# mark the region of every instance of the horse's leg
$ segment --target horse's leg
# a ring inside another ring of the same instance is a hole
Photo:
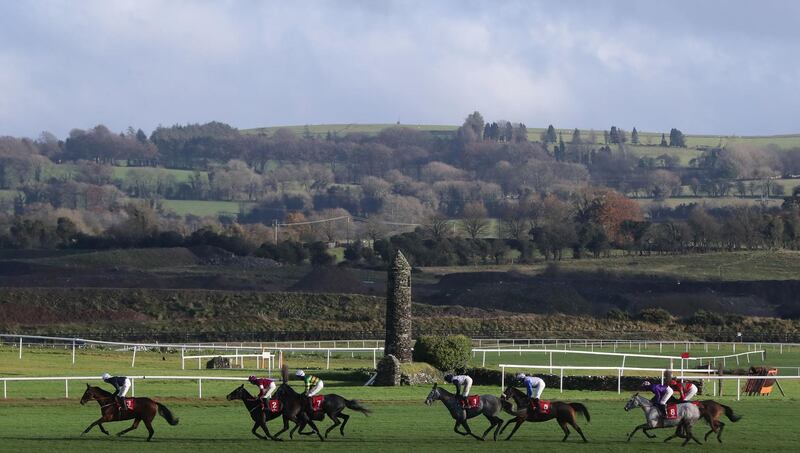
[[[93,422],[83,431],[81,435],[83,435],[87,433],[96,425],[100,426],[100,428],[104,431],[105,431],[102,427],[102,422],[104,421],[104,417],[102,415],[100,418]]]
[[[490,425],[482,435],[482,439],[485,440],[486,435],[495,427],[496,421],[494,417],[488,417],[487,415],[487,419],[490,421]]]
[[[289,429],[289,420],[286,416],[282,416],[284,425],[282,429],[277,432],[274,436],[275,439],[277,439],[279,435],[280,435]]]
[[[721,436],[722,436],[722,432],[725,426],[725,423],[721,421],[718,421],[718,427],[717,438],[719,443],[722,443]]]
[[[463,436],[469,435],[465,432],[459,431],[458,428],[461,425],[461,421],[457,418],[455,422],[454,429],[455,432]]]
[[[565,421],[558,421],[560,427],[561,427],[565,434],[561,442],[565,442],[570,434],[570,432],[567,426],[567,422]]]
[[[517,417],[515,426],[513,428],[511,433],[507,436],[505,440],[510,440],[510,439],[519,428],[525,420],[524,418]]]
[[[697,439],[695,437],[692,432],[691,427],[689,424],[684,425],[686,437],[682,445],[685,446],[689,441],[690,440],[694,440],[697,444],[702,445],[702,443]]]
[[[467,433],[467,434],[471,436],[477,440],[483,441],[484,440],[473,433],[472,432],[469,426],[468,427],[467,419],[463,419],[462,425],[465,429]]]
[[[147,441],[151,441],[152,438],[154,434],[154,430],[152,426],[152,418],[148,419],[149,418],[144,418],[143,421],[149,433],[147,440]]]
[[[110,434],[104,427],[102,423],[100,423],[97,425],[100,430],[106,435],[110,435]]]
[[[498,434],[502,435],[502,434],[508,425],[512,423],[512,422],[517,419],[513,418],[511,419],[510,419],[503,425]]]
[[[627,441],[629,442],[636,432],[641,429],[646,433],[646,431],[644,431],[648,426],[647,424],[643,424],[635,427],[635,428],[628,436]]]
[[[121,436],[126,433],[130,431],[134,430],[138,428],[138,424],[140,423],[141,419],[137,417],[134,421],[131,427],[128,428],[118,433],[117,432],[117,436]]]
[[[338,413],[338,417],[343,419],[342,423],[340,427],[340,432],[342,436],[344,436],[344,432],[345,426],[347,423],[350,417],[349,415],[344,413],[340,413],[339,415]]]
[[[649,432],[652,428],[648,427],[650,426],[648,424],[647,427],[643,428],[642,432],[649,438],[656,438],[657,436]]]
[[[340,423],[335,413],[334,414],[328,413],[327,415],[333,422],[333,423],[330,427],[326,429],[325,433],[325,437],[327,438],[330,431],[337,427]]]
[[[325,440],[317,427],[311,419],[309,417],[308,422],[308,423],[314,431],[318,436],[321,441],[323,441]]]
[[[255,436],[261,439],[266,439],[267,438],[261,435],[257,432],[257,429],[261,426],[259,421],[255,421],[251,431]]]
[[[679,426],[676,429],[675,433],[671,435],[664,439],[664,443],[668,442],[669,441],[674,438],[679,437],[686,437],[681,435],[681,426]]]
[[[582,438],[585,443],[589,442],[588,441],[583,433],[581,429],[576,422],[573,416],[573,420],[568,423],[577,431]]]
[[[496,416],[494,417],[495,421],[495,430],[493,435],[493,439],[495,442],[503,424],[503,420]]]

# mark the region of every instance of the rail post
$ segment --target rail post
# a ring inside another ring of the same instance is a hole
[[[503,365],[501,365],[501,393],[504,391],[505,387],[504,383],[505,377],[505,366]]]
[[[69,380],[67,379],[65,379],[65,398],[69,398],[69,390],[68,386]]]
[[[737,401],[741,400],[740,399],[740,392],[741,390],[740,379],[737,379]]]
[[[131,397],[135,397],[135,379],[131,378]]]
[[[563,393],[563,380],[564,370],[562,367],[560,370],[560,393]]]
[[[376,353],[377,349],[373,349],[373,368],[377,369],[376,358]]]
[[[23,339],[24,338],[20,337],[19,344],[19,359],[22,359],[22,355]]]
[[[618,394],[621,394],[621,376],[622,378],[621,369],[619,368],[617,369],[618,373]]]
[[[198,380],[198,395],[199,399],[202,399],[202,380],[200,377]]]
[[[135,366],[136,352],[137,348],[135,345],[133,348],[133,353],[132,357],[131,368],[134,368]]]
[[[185,348],[181,348],[181,365],[182,365],[181,369],[184,370],[185,370]]]
[[[75,364],[76,344],[75,340],[73,338],[72,345],[72,362],[73,366]]]
[[[327,350],[326,359],[326,370],[330,369],[330,349]]]
[[[7,381],[5,380],[3,380],[3,398],[6,399],[7,399]]]
[[[482,367],[485,367],[486,356],[486,352],[484,350],[483,352],[482,363]]]

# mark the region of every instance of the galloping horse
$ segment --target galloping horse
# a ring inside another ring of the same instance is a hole
[[[281,439],[275,437],[270,434],[266,422],[282,415],[283,411],[274,413],[264,409],[260,402],[247,391],[242,384],[225,397],[230,401],[237,399],[242,400],[245,406],[254,422],[251,432],[257,437],[264,439],[270,439],[276,441],[281,441]],[[256,431],[260,426],[266,435],[266,437],[261,435]]]
[[[469,435],[478,440],[485,440],[486,435],[494,428],[494,433],[493,437],[496,442],[498,431],[504,421],[497,416],[503,411],[499,400],[494,395],[481,395],[478,407],[464,410],[455,395],[440,387],[435,383],[425,402],[429,407],[434,401],[438,400],[442,402],[448,410],[455,421],[454,431],[459,434],[464,435]],[[482,414],[491,422],[489,427],[480,438],[472,433],[467,423],[468,419],[475,417]],[[459,431],[459,426],[464,426],[465,432]]]
[[[96,424],[104,434],[109,435],[101,423],[134,419],[133,425],[117,434],[117,437],[137,428],[140,422],[143,421],[149,433],[147,441],[150,441],[154,433],[152,426],[152,421],[157,414],[165,418],[170,425],[177,425],[179,420],[167,407],[148,398],[131,398],[134,402],[133,410],[118,410],[114,395],[98,387],[93,387],[87,384],[87,388],[80,401],[80,405],[85,405],[89,400],[94,399],[100,404],[101,417],[90,425],[83,431],[82,435],[88,433]]]
[[[548,414],[544,414],[539,411],[533,412],[528,405],[529,400],[523,392],[512,386],[510,386],[505,389],[502,396],[503,400],[512,399],[517,407],[516,411],[509,406],[504,406],[506,412],[516,417],[507,422],[500,432],[501,434],[511,422],[516,421],[516,425],[506,439],[509,440],[521,425],[524,421],[535,422],[542,422],[556,419],[565,434],[561,442],[566,441],[570,433],[567,425],[571,425],[579,434],[582,438],[584,442],[588,442],[577,422],[577,414],[583,415],[589,423],[590,417],[587,407],[580,403],[570,403],[558,401],[551,401],[551,410]]]
[[[694,423],[700,418],[700,410],[696,405],[689,403],[678,404],[677,408],[678,414],[677,418],[673,419],[666,419],[656,405],[647,398],[635,393],[623,408],[628,411],[636,407],[641,407],[645,413],[646,423],[636,426],[634,430],[630,433],[627,440],[629,441],[640,428],[647,437],[651,438],[656,437],[649,433],[648,430],[671,427],[677,427],[675,434],[665,439],[665,442],[675,437],[685,437],[683,445],[687,444],[689,440],[693,440],[700,445],[701,443],[693,434],[691,428]]]
[[[297,393],[293,388],[284,382],[277,390],[275,394],[276,398],[281,400],[284,405],[284,410],[295,409],[302,412],[304,416],[298,418],[297,426],[290,431],[290,438],[296,429],[300,428],[300,434],[309,434],[302,431],[305,425],[308,423],[320,438],[320,440],[324,440],[320,433],[312,421],[323,421],[326,415],[334,422],[325,432],[325,438],[327,438],[329,433],[339,425],[340,434],[344,437],[344,429],[350,417],[351,416],[343,412],[346,408],[360,412],[367,416],[372,412],[363,406],[356,400],[348,400],[336,394],[326,394],[320,411],[310,411],[305,403],[305,395]],[[279,434],[286,430],[288,426],[286,423],[284,429]]]
[[[722,443],[721,436],[726,424],[720,420],[723,414],[732,422],[736,422],[740,420],[741,416],[734,413],[733,409],[728,406],[724,405],[713,400],[698,401],[701,418],[702,418],[708,423],[711,429],[705,435],[704,440],[707,441],[709,436],[713,433],[717,433],[716,437],[718,442]],[[673,435],[666,439],[665,442],[677,436]]]

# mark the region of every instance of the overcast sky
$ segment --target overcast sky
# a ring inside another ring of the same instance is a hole
[[[675,126],[688,133],[761,134],[800,132],[800,2],[730,1],[588,1],[584,2],[482,1],[319,1],[313,2],[137,0],[25,1],[0,0],[0,135],[33,136],[46,129],[63,138],[71,128],[88,128],[102,122],[117,132],[131,126],[149,131],[158,125],[219,120],[240,128],[274,125],[329,123],[415,123],[460,124],[468,113],[477,109],[489,120],[524,121],[529,127],[554,126],[603,129],[612,125],[658,132]]]

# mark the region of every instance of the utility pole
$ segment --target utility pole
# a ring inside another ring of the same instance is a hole
[[[277,246],[278,240],[278,221],[277,219],[273,219],[273,224],[274,238],[274,242]]]

